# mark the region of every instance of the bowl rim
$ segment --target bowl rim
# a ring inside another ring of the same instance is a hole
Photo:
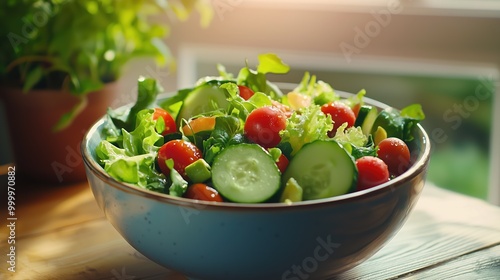
[[[212,202],[172,196],[166,194],[153,191],[128,183],[120,182],[116,180],[106,173],[103,167],[96,162],[87,148],[92,135],[99,133],[98,129],[104,123],[106,116],[103,116],[96,122],[92,126],[85,134],[80,146],[82,156],[86,169],[101,180],[107,185],[130,194],[164,203],[190,208],[209,210],[220,210],[224,209],[237,211],[248,210],[268,210],[300,209],[307,207],[318,207],[328,204],[338,204],[351,203],[351,201],[380,195],[386,192],[392,191],[400,185],[412,180],[420,174],[425,171],[430,160],[431,146],[430,138],[424,128],[419,123],[417,126],[422,137],[422,144],[423,150],[418,154],[418,158],[409,169],[399,176],[387,182],[368,189],[331,197],[327,198],[295,202],[290,204],[278,202],[266,203],[260,203]],[[383,109],[392,107],[386,104],[364,96],[365,103]],[[354,94],[343,91],[336,90],[334,91],[342,97],[354,96]],[[164,93],[159,95],[157,100],[170,97],[172,93]],[[132,105],[128,104],[119,108],[125,108]],[[87,179],[91,187],[91,182]]]

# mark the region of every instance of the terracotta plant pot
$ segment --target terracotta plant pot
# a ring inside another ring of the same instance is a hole
[[[20,89],[8,88],[2,88],[0,95],[4,102],[8,126],[13,150],[16,169],[16,174],[23,180],[45,183],[67,184],[86,180],[85,171],[80,152],[80,143],[87,129],[97,120],[104,115],[107,109],[118,96],[118,83],[109,83],[101,90],[88,94],[88,104],[83,111],[79,114],[71,125],[60,131],[54,132],[53,127],[61,117],[77,104],[77,98],[65,92],[56,90],[39,90],[23,93]]]

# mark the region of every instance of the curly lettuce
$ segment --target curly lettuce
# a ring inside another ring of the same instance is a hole
[[[371,136],[366,136],[362,131],[361,127],[351,127],[347,128],[347,123],[343,123],[337,130],[335,136],[332,138],[339,143],[356,159],[365,156],[376,156],[377,148],[374,144],[373,140]]]
[[[315,75],[310,75],[310,72],[305,72],[303,77],[301,81],[298,85],[293,91],[294,92],[307,96],[311,98],[314,104],[321,105],[329,103],[333,101],[339,100],[340,98],[335,92],[331,85],[323,81],[317,79]]]
[[[292,150],[291,152],[291,156],[295,155],[300,150],[304,144],[312,142],[316,140],[324,140],[329,139],[327,133],[334,128],[333,127],[331,116],[325,114],[321,111],[321,107],[317,105],[311,105],[311,106],[303,108],[293,112],[291,116],[287,121],[286,128],[279,133],[282,138],[282,142],[286,142],[290,144]]]

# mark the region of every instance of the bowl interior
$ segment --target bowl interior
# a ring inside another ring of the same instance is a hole
[[[105,120],[104,116],[92,126],[85,136],[82,142],[82,153],[84,160],[89,168],[107,182],[121,188],[126,188],[134,191],[141,195],[152,196],[174,203],[183,205],[188,204],[205,204],[209,206],[222,207],[254,208],[281,207],[291,207],[282,203],[274,203],[254,204],[225,202],[221,204],[216,204],[209,202],[195,200],[175,197],[141,188],[134,185],[116,181],[115,179],[111,178],[97,162],[97,157],[95,151],[96,147],[104,138],[102,130]],[[366,190],[354,192],[329,198],[298,202],[293,204],[292,207],[297,207],[301,205],[305,205],[326,203],[333,201],[349,200],[370,193],[379,191],[390,186],[395,186],[412,178],[414,174],[422,172],[425,169],[430,158],[430,143],[429,138],[426,132],[419,123],[413,134],[415,139],[408,144],[411,154],[411,162],[412,166],[403,174],[388,182]],[[391,107],[381,102],[365,97],[364,98],[365,103],[377,107],[379,110]],[[341,91],[336,91],[337,94],[345,98],[353,96],[353,94]],[[164,99],[170,97],[173,93],[165,93],[158,98],[159,102]],[[293,88],[293,84],[280,84],[280,88]],[[130,108],[133,104],[129,104],[117,109],[122,110]]]

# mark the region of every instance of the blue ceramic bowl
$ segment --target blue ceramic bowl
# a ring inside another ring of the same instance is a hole
[[[95,149],[102,138],[100,131],[103,124],[102,118],[87,133],[82,143],[82,153],[89,182],[96,200],[108,220],[125,239],[130,244],[141,253],[158,264],[177,271],[192,279],[253,279],[322,279],[352,268],[367,259],[380,249],[401,227],[416,203],[423,188],[430,154],[430,141],[424,129],[419,125],[411,148],[413,164],[409,170],[395,179],[371,189],[330,198],[297,203],[290,206],[276,203],[258,204],[214,203],[174,197],[150,191],[112,179],[96,161]],[[366,103],[382,108],[387,106],[367,98]]]

